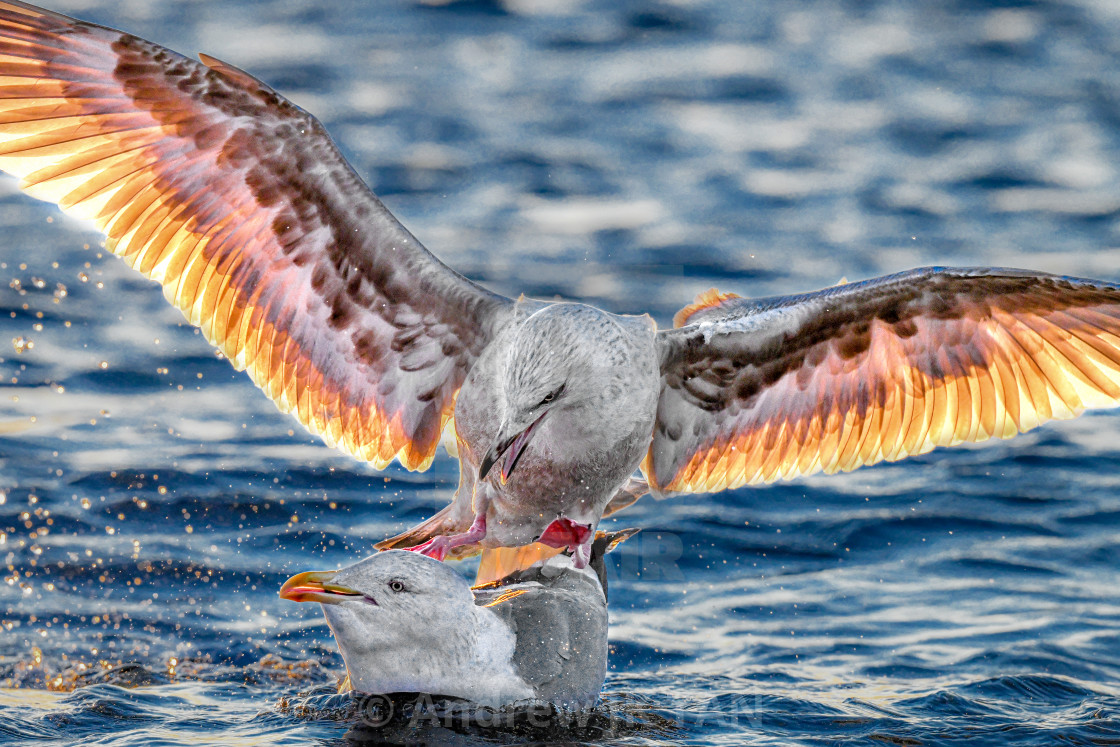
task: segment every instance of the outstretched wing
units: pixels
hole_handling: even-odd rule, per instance
[[[1120,285],[1016,270],[925,268],[803,295],[756,300],[709,292],[677,316],[680,327],[660,333],[662,387],[653,440],[642,469],[655,489],[662,492],[708,492],[824,471],[830,473],[927,452],[935,447],[1016,435],[1048,420],[1074,417],[1087,408],[1120,405]]]
[[[107,246],[137,270],[161,284],[166,297],[270,397],[328,443],[382,468],[395,457],[412,470],[429,465],[465,374],[504,317],[511,302],[478,287],[437,261],[386,209],[345,162],[318,121],[246,73],[204,55],[202,64],[128,34],[78,21],[19,2],[0,2],[0,168],[21,177],[21,189],[95,223],[108,237]]]

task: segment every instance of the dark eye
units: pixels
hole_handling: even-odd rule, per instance
[[[537,407],[542,406],[548,404],[552,402],[560,395],[563,390],[563,386],[545,396]]]
[[[392,580],[388,585],[391,591],[398,593],[402,592],[406,589],[402,582],[397,580]]]

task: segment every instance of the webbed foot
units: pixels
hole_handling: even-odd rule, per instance
[[[439,535],[421,544],[406,549],[443,561],[449,550],[461,546],[478,542],[486,536],[486,513],[480,513],[475,518],[471,526],[466,532],[452,535]]]

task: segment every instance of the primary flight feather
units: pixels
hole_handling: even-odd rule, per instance
[[[461,482],[451,505],[420,526],[381,545],[419,548],[433,556],[533,542],[574,549],[577,564],[585,562],[601,515],[627,506],[646,492],[708,492],[824,471],[843,471],[967,441],[1009,437],[1041,423],[1120,402],[1120,286],[1019,270],[927,268],[797,296],[755,300],[709,291],[677,316],[677,328],[659,331],[648,317],[617,316],[586,305],[510,299],[491,293],[443,265],[403,228],[349,167],[318,122],[251,75],[207,56],[196,62],[136,37],[10,0],[0,3],[0,168],[19,177],[22,190],[96,223],[114,253],[162,286],[166,297],[278,405],[332,445],[382,468],[395,458],[408,469],[426,469],[445,430],[453,429],[461,465]]]

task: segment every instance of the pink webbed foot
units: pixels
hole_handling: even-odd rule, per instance
[[[467,532],[458,534],[437,536],[421,544],[405,549],[444,561],[448,551],[456,547],[474,543],[486,537],[486,518],[484,513],[479,513]]]
[[[450,536],[442,535],[433,538],[421,544],[404,549],[411,552],[415,552],[443,561],[449,548],[448,543]]]
[[[591,526],[574,522],[564,517],[559,517],[548,525],[537,541],[548,546],[558,548],[570,548],[572,552],[573,565],[577,568],[585,568],[589,562],[591,545],[594,538],[594,533]]]
[[[594,537],[590,536],[584,542],[576,546],[572,554],[573,566],[578,569],[586,568],[589,563],[591,552],[592,538]]]

